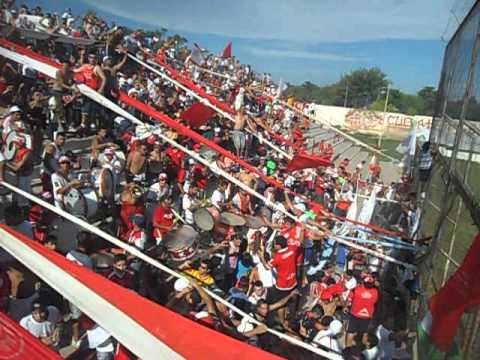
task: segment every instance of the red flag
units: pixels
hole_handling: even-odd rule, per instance
[[[290,162],[285,170],[286,172],[290,172],[307,168],[326,167],[331,165],[330,157],[310,155],[306,153],[297,153]]]
[[[215,110],[199,102],[196,102],[189,108],[183,112],[180,116],[180,118],[186,120],[192,128],[197,128],[203,125],[210,118],[215,114]]]
[[[232,55],[232,42],[229,42],[226,46],[223,51],[222,58],[230,58]]]
[[[471,310],[480,305],[480,278],[478,275],[480,272],[480,232],[476,237],[468,253],[463,262],[456,272],[451,276],[447,282],[430,300],[430,310],[432,317],[432,323],[430,337],[431,341],[441,350],[445,352],[449,351],[453,343],[462,315],[466,311]]]

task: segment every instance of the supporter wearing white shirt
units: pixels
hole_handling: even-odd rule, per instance
[[[56,206],[63,209],[63,196],[68,190],[81,184],[79,180],[73,179],[73,176],[70,171],[70,165],[71,163],[69,158],[65,156],[61,156],[59,160],[59,168],[56,172],[52,174],[51,178],[55,203],[55,207]]]
[[[380,355],[380,351],[378,346],[379,342],[379,340],[377,336],[373,333],[365,333],[362,338],[362,343],[366,348],[362,353],[364,357],[365,360],[378,360]]]
[[[60,334],[58,326],[61,320],[61,316],[59,310],[53,306],[45,306],[39,303],[34,303],[33,306],[32,313],[26,316],[20,320],[20,325],[27,330],[35,337],[42,340],[42,342],[52,346],[54,346],[58,344],[60,338]]]
[[[215,189],[211,197],[211,202],[217,209],[221,210],[223,209],[226,197],[225,195],[226,185],[224,182],[220,182],[217,189]]]
[[[193,226],[194,222],[193,212],[196,208],[197,202],[194,196],[197,190],[194,186],[190,186],[188,190],[188,192],[183,195],[182,204],[182,208],[184,212],[185,218],[186,223]]]
[[[148,199],[155,202],[159,201],[162,199],[167,198],[171,196],[172,192],[170,185],[167,183],[168,179],[168,177],[166,173],[161,173],[159,176],[159,182],[155,183],[154,184],[150,186],[149,190],[147,193],[147,199]]]
[[[260,281],[256,281],[253,286],[253,290],[251,295],[250,295],[248,299],[251,304],[256,305],[259,300],[266,300],[267,296],[267,289],[262,285],[264,284]]]
[[[383,325],[382,324],[378,326],[375,334],[379,340],[378,349],[379,347],[379,360],[387,360],[392,359],[395,351],[395,343],[393,337],[393,332]]]
[[[113,359],[115,347],[114,349],[113,339],[110,333],[101,327],[96,324],[91,330],[87,330],[87,334],[88,344],[90,349],[95,349],[97,353],[97,359]]]
[[[335,319],[331,316],[325,316],[315,322],[315,328],[320,331],[315,335],[312,341],[312,345],[317,346],[321,346],[327,349],[340,353],[342,350],[339,341],[337,337],[342,331],[343,326],[341,322]]]

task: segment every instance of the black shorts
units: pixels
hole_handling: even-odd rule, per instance
[[[366,333],[368,332],[371,319],[364,319],[358,318],[350,314],[349,319],[347,333],[352,333],[361,334]]]
[[[277,288],[274,286],[268,290],[266,302],[271,305],[283,299],[290,294],[293,290],[294,289],[286,290],[281,290]]]
[[[420,169],[419,172],[419,178],[421,182],[426,182],[428,181],[431,170],[432,169]]]

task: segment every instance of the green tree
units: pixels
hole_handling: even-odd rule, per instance
[[[350,74],[343,76],[337,84],[337,92],[335,102],[336,105],[343,105],[345,101],[346,89],[348,85],[348,91],[347,106],[360,107],[366,107],[378,99],[380,93],[388,84],[387,76],[378,68],[373,68],[369,69],[363,68],[361,69],[352,71]]]
[[[437,94],[437,92],[435,88],[431,86],[427,86],[423,88],[416,94],[423,100],[423,105],[422,114],[432,116],[434,112],[435,103]]]
[[[383,99],[379,99],[374,102],[368,107],[369,110],[383,112],[385,108],[385,100]],[[397,107],[393,104],[390,102],[389,101],[387,108],[387,112],[397,112],[399,111]]]

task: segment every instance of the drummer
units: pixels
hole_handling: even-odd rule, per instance
[[[56,206],[64,210],[63,201],[64,194],[68,192],[71,188],[78,188],[83,184],[79,179],[74,179],[71,170],[71,163],[70,159],[66,156],[61,156],[59,159],[59,168],[52,175],[51,179],[52,183],[55,206]]]
[[[165,197],[160,200],[158,207],[155,210],[153,216],[152,223],[154,228],[153,231],[153,236],[156,242],[157,246],[160,244],[166,234],[171,231],[174,225],[174,214],[171,207],[172,202],[170,197]]]
[[[116,188],[119,182],[119,178],[122,171],[122,165],[120,161],[116,156],[114,148],[106,148],[104,151],[104,155],[103,160],[101,166],[110,170],[111,170],[113,177],[113,189],[117,189]]]
[[[91,142],[91,167],[95,167],[99,155],[104,149],[109,148],[117,149],[119,147],[113,143],[108,141],[107,136],[107,128],[101,127]]]
[[[43,188],[44,191],[51,191],[51,175],[59,168],[58,160],[65,152],[63,147],[65,143],[66,138],[65,133],[61,132],[57,132],[53,142],[47,143],[44,148],[44,151],[42,157],[42,161],[43,167],[41,176]]]
[[[197,198],[198,190],[194,185],[190,185],[187,192],[183,195],[182,202],[182,208],[184,212],[185,218],[185,222],[189,225],[194,225],[194,220],[193,211],[200,207],[202,202]]]
[[[211,200],[212,205],[216,207],[219,211],[223,211],[227,207],[226,196],[227,183],[223,180],[219,180],[218,186],[217,187],[213,192],[210,200]]]

